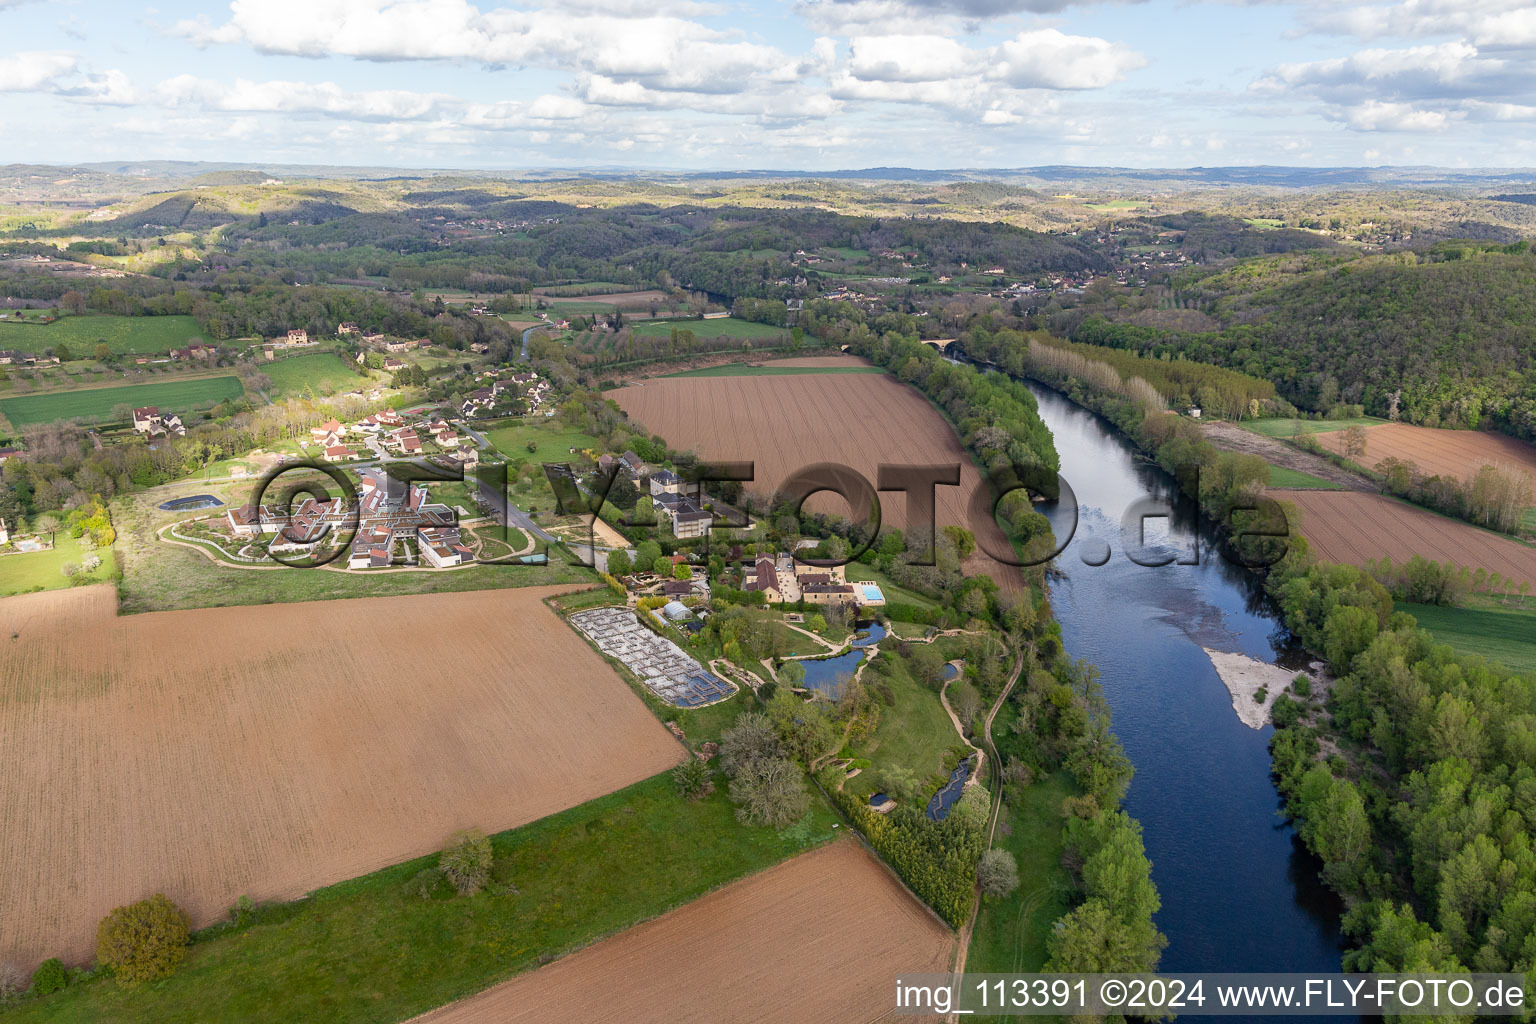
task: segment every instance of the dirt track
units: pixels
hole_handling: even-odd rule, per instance
[[[112,588],[90,587],[0,600],[0,745],[7,769],[0,773],[0,958],[31,964],[53,954],[78,963],[93,953],[95,925],[111,908],[161,890],[187,908],[199,926],[221,918],[237,896],[281,900],[432,851],[456,828],[475,826],[492,832],[519,825],[646,778],[681,760],[683,750],[612,670],[539,599],[569,586],[154,613],[117,618]]]
[[[1349,492],[1296,490],[1272,492],[1279,501],[1292,503],[1301,515],[1300,528],[1319,560],[1360,565],[1389,555],[1400,564],[1416,554],[1435,561],[1448,562],[1474,570],[1481,568],[1536,585],[1536,549],[1504,537],[1384,496]]]
[[[855,1022],[887,1017],[893,1006],[893,983],[897,973],[947,971],[955,938],[853,839],[843,839],[732,885],[533,972],[416,1019],[416,1024],[515,1024],[519,1022],[580,1021],[584,1024],[663,1024],[772,1021]]]
[[[1348,490],[1375,493],[1380,489],[1370,479],[1335,465],[1324,458],[1302,450],[1276,439],[1247,430],[1229,422],[1208,421],[1201,424],[1205,438],[1219,449],[1261,456],[1273,464],[1313,475],[1340,485]]]
[[[608,392],[633,419],[678,447],[695,447],[705,459],[754,461],[756,479],[747,489],[768,496],[794,471],[821,462],[837,462],[855,469],[874,486],[879,464],[961,464],[961,485],[936,487],[937,526],[960,525],[987,532],[997,549],[1006,549],[1008,543],[992,520],[969,525],[966,502],[982,478],[946,420],[919,392],[884,374],[774,376],[657,378]],[[965,564],[968,573],[987,573],[1006,590],[1017,591],[1023,584],[1018,569],[998,563],[979,551]],[[905,497],[898,492],[881,493],[882,523],[904,529]],[[807,502],[807,509],[847,515],[847,505],[835,494],[821,494]]]

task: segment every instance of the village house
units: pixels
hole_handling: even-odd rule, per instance
[[[359,325],[354,322],[347,321],[339,324],[337,330],[337,336],[343,336],[360,333]]]
[[[335,462],[352,460],[357,457],[357,453],[348,445],[338,443],[326,446],[324,450],[324,457],[329,461]]]
[[[157,406],[150,407],[137,408],[132,411],[132,418],[135,431],[144,434],[150,439],[169,435],[185,436],[186,430],[178,414],[162,414]]]

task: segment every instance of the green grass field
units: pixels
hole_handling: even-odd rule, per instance
[[[1239,425],[1245,429],[1274,438],[1289,439],[1296,435],[1298,423],[1301,433],[1324,433],[1344,429],[1351,426],[1371,426],[1384,424],[1390,421],[1374,417],[1360,417],[1331,420],[1298,420],[1282,417],[1242,421]]]
[[[638,317],[631,320],[627,318],[626,322],[635,335],[669,336],[673,328],[691,330],[698,338],[731,337],[745,339],[781,339],[789,333],[788,329],[739,319],[732,317],[709,320],[642,320]]]
[[[1085,203],[1086,207],[1099,212],[1137,210],[1150,206],[1150,202],[1145,200],[1116,199],[1103,202],[1091,203]]]
[[[80,549],[79,541],[60,531],[55,535],[55,546],[47,551],[14,553],[0,556],[0,597],[37,590],[59,589],[72,585],[71,579],[63,575],[61,569],[66,563],[81,564],[84,558],[93,553],[102,559],[101,565],[86,577],[93,582],[105,580],[112,574],[115,564],[114,552],[109,548],[86,552]]]
[[[521,459],[537,463],[556,463],[570,461],[573,457],[569,449],[574,447],[579,452],[584,449],[597,447],[598,440],[577,430],[552,429],[542,424],[514,423],[484,432],[493,445],[511,461]],[[530,441],[536,446],[531,453],[527,447]]]
[[[1522,611],[1518,596],[1507,607],[1495,598],[1472,596],[1465,607],[1449,607],[1399,603],[1396,608],[1414,615],[1421,627],[1429,631],[1437,641],[1448,644],[1461,653],[1477,654],[1520,672],[1536,673],[1536,600],[1528,596]]]
[[[333,353],[313,353],[274,361],[263,365],[260,370],[272,379],[274,398],[300,395],[307,384],[317,397],[360,386],[364,382],[341,357]]]
[[[380,1022],[402,1020],[478,991],[650,918],[832,838],[835,817],[824,801],[815,800],[805,821],[782,832],[740,825],[721,781],[712,796],[693,804],[677,796],[668,773],[493,838],[495,862],[491,884],[478,896],[421,898],[405,891],[406,882],[436,861],[433,855],[317,891],[307,900],[259,910],[252,925],[240,931],[213,929],[199,937],[176,976],[130,989],[103,978],[20,1004],[5,1013],[6,1022],[153,1022],[157,1024],[274,1021]]]
[[[1339,485],[1304,472],[1271,464],[1269,486],[1277,488],[1335,490],[1342,489]]]
[[[861,677],[867,687],[878,681],[888,684],[895,699],[894,706],[882,708],[878,726],[873,736],[851,748],[855,758],[869,758],[872,766],[845,783],[845,790],[865,799],[883,788],[882,768],[906,768],[918,782],[930,781],[944,773],[946,753],[961,741],[943,708],[937,693],[916,682],[899,656],[883,652],[877,658],[889,672],[874,675],[874,665]]]
[[[104,341],[116,355],[162,353],[174,348],[185,347],[190,341],[205,340],[195,320],[189,316],[152,316],[134,317],[107,315],[67,315],[50,324],[20,324],[0,320],[0,348],[36,353],[65,343],[74,358],[91,358],[97,344]]]
[[[239,379],[232,375],[99,388],[32,394],[0,399],[0,412],[16,427],[32,424],[78,419],[91,424],[111,420],[113,411],[118,406],[138,407],[158,406],[163,410],[182,414],[240,396],[243,390]]]
[[[1063,800],[1077,791],[1069,776],[1061,771],[1021,790],[1015,787],[1006,792],[995,845],[1016,855],[1021,886],[1005,899],[984,898],[974,927],[966,961],[968,972],[1038,972],[1047,960],[1046,940],[1055,921],[1070,909],[1070,880],[1061,864],[1063,820],[1059,809]],[[1002,722],[1000,715],[992,730],[995,737]]]
[[[879,374],[885,372],[880,366],[842,366],[830,364],[824,367],[796,366],[749,365],[738,362],[662,375],[666,377],[715,377],[849,374]]]
[[[1276,229],[1281,228],[1285,225],[1283,221],[1271,218],[1245,218],[1245,222],[1251,227],[1262,229]]]
[[[888,603],[905,603],[929,610],[934,610],[937,606],[933,600],[915,592],[898,586],[876,569],[858,562],[850,562],[844,569],[846,578],[851,582],[873,582],[880,586]]]

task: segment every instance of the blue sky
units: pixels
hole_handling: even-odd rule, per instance
[[[460,0],[241,0],[219,4],[0,0],[0,163],[164,159],[480,168],[619,166],[684,169],[1025,166],[1058,163],[1168,167],[1227,164],[1536,166],[1536,8],[1526,0],[1375,0],[1073,2],[1069,0],[807,0],[773,3],[732,0],[571,0],[534,6]]]

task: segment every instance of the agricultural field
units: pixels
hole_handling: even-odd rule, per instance
[[[1515,597],[1508,602],[1479,595],[1467,597],[1467,606],[1449,607],[1399,603],[1396,607],[1413,615],[1421,627],[1429,631],[1438,642],[1449,644],[1461,653],[1475,654],[1518,671],[1536,674],[1536,601]]]
[[[357,387],[364,382],[341,357],[333,353],[313,353],[264,363],[259,369],[273,381],[273,398],[301,395],[307,385],[317,397]]]
[[[730,363],[667,374],[667,378],[718,377],[801,376],[824,374],[882,374],[884,369],[873,366],[825,365],[784,365],[775,361],[763,364]]]
[[[1342,489],[1340,485],[1299,470],[1271,464],[1269,468],[1269,487],[1280,489],[1312,489],[1335,490]]]
[[[196,321],[190,316],[165,316],[67,315],[50,324],[20,324],[0,320],[0,348],[36,353],[65,344],[75,358],[91,358],[98,343],[105,342],[115,355],[163,353],[173,348],[181,348],[193,341],[207,341]]]
[[[130,385],[49,392],[15,396],[0,399],[0,411],[14,427],[76,419],[89,423],[100,423],[113,419],[113,411],[121,406],[133,407],[156,406],[185,415],[189,411],[205,408],[242,395],[244,389],[236,376],[213,376]]]
[[[1306,434],[1322,435],[1339,431],[1352,426],[1370,427],[1388,424],[1388,420],[1372,417],[1365,417],[1317,420],[1275,417],[1242,421],[1241,425],[1244,429],[1274,438],[1287,439]]]
[[[474,993],[650,919],[834,838],[837,818],[826,802],[815,800],[803,821],[783,830],[743,825],[723,787],[698,802],[679,799],[668,771],[623,789],[491,838],[494,856],[490,887],[471,898],[423,898],[409,891],[417,875],[437,862],[434,855],[406,862],[314,892],[302,901],[258,907],[244,929],[217,925],[197,937],[182,967],[171,979],[127,988],[106,977],[10,1008],[0,1018],[11,1024],[245,1024],[262,1021],[368,1024],[403,1020]],[[641,861],[666,865],[668,870],[636,871]]]
[[[1506,465],[1521,468],[1536,481],[1536,446],[1505,435],[1479,431],[1436,429],[1401,423],[1387,423],[1366,428],[1366,453],[1355,461],[1370,467],[1389,457],[1412,461],[1427,475],[1439,475],[1460,480],[1469,478],[1484,464]],[[1318,436],[1318,443],[1338,454],[1343,454],[1343,437],[1338,432]]]
[[[656,378],[607,392],[634,420],[681,448],[696,447],[705,460],[754,460],[756,479],[748,488],[766,496],[792,473],[817,462],[838,462],[858,470],[874,487],[880,463],[923,465],[957,463],[961,466],[961,486],[936,488],[937,526],[969,525],[967,501],[982,479],[950,425],[925,397],[886,374],[814,375],[789,377]],[[1007,590],[1023,586],[1017,569],[999,564],[978,550],[967,563],[967,571],[988,573]],[[899,494],[882,498],[882,522],[898,528],[904,527],[905,502]],[[805,503],[809,510],[847,515],[846,504],[834,494],[818,494]],[[1008,542],[994,522],[974,524],[989,533],[989,543],[1002,550]]]
[[[1300,529],[1319,560],[1359,565],[1388,556],[1400,564],[1417,554],[1430,560],[1494,572],[1518,582],[1529,581],[1536,587],[1536,549],[1492,532],[1379,494],[1344,491],[1296,490],[1278,496],[1278,501],[1291,504],[1300,515]]]
[[[239,895],[277,901],[435,851],[454,829],[473,826],[492,832],[518,826],[654,775],[682,759],[683,750],[603,661],[541,601],[563,589],[546,588],[117,616],[110,586],[11,597],[0,603],[0,618],[17,637],[0,651],[0,743],[12,768],[0,776],[0,806],[22,810],[0,840],[0,918],[8,922],[1,955],[31,963],[51,954],[81,963],[92,953],[96,922],[113,907],[160,890],[187,909],[197,927],[216,922]]]
[[[58,589],[73,585],[72,579],[63,575],[62,568],[67,564],[80,565],[85,557],[94,555],[102,559],[99,568],[83,576],[95,582],[105,581],[115,569],[114,552],[109,548],[87,552],[81,548],[79,540],[68,536],[67,532],[59,531],[54,539],[54,547],[45,551],[12,553],[0,556],[0,597],[38,590]]]
[[[641,320],[636,318],[627,322],[631,330],[637,335],[669,336],[673,329],[690,330],[699,338],[731,337],[747,340],[762,339],[781,340],[789,335],[790,329],[730,317],[710,320]]]
[[[861,1021],[885,1017],[892,1005],[892,980],[898,972],[943,972],[949,967],[955,939],[948,929],[920,904],[856,840],[844,839],[717,891],[660,918],[638,926],[522,977],[422,1017],[418,1024],[508,1024],[556,1020],[650,1022],[745,1020]]]

